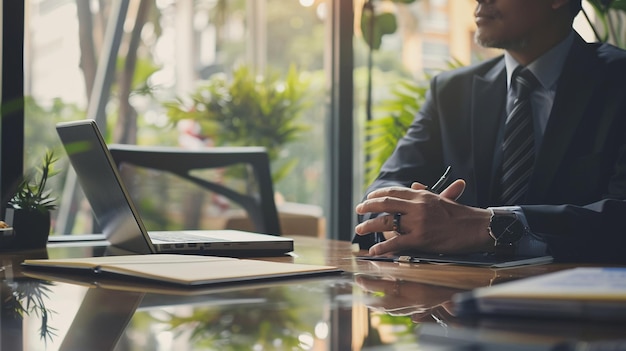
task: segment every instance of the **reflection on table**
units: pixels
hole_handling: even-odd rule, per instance
[[[343,275],[306,279],[277,280],[250,284],[226,285],[191,290],[153,289],[130,284],[126,289],[108,289],[90,280],[59,282],[41,281],[25,277],[18,264],[28,255],[1,255],[2,302],[1,350],[243,350],[384,350],[407,349],[434,350],[551,350],[558,346],[565,350],[579,341],[617,340],[626,336],[624,325],[593,323],[574,321],[484,319],[461,320],[453,315],[450,299],[455,293],[481,286],[570,267],[556,264],[498,270],[481,268],[364,261],[356,259],[350,243],[312,238],[297,237],[295,252],[292,256],[266,259],[289,262],[336,265],[346,271]],[[80,247],[50,247],[43,253],[28,253],[53,257],[77,257],[102,254],[105,247],[91,244]]]

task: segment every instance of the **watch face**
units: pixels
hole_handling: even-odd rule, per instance
[[[517,220],[515,216],[503,216],[495,215],[491,222],[491,229],[494,234],[497,238],[497,245],[510,245],[520,240],[524,232],[524,227],[522,223]]]

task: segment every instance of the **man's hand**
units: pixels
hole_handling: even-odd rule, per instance
[[[363,275],[356,275],[355,280],[356,284],[366,292],[372,294],[368,301],[368,307],[376,311],[383,311],[391,315],[405,316],[410,315],[414,322],[421,322],[423,319],[433,322],[431,315],[438,309],[444,309],[446,316],[452,316],[452,310],[453,306],[451,300],[453,295],[460,292],[462,290],[447,287],[409,281],[399,280]]]
[[[356,210],[358,214],[386,212],[391,214],[402,213],[401,222],[402,236],[395,233],[390,236],[393,226],[393,215],[380,216],[364,222],[355,227],[356,234],[363,235],[374,232],[386,232],[387,240],[371,247],[369,253],[373,255],[382,255],[410,249],[435,253],[462,253],[486,251],[493,247],[493,242],[487,231],[490,215],[488,210],[461,205],[454,201],[462,194],[466,183],[462,180],[457,180],[439,194],[435,194],[427,190],[424,185],[415,182],[410,188],[390,187],[376,190],[369,194],[366,200],[356,206]]]

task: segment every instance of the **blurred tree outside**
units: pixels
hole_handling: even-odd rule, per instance
[[[172,45],[172,20],[180,20],[171,11],[177,11],[178,2],[131,1],[125,25],[125,32],[118,56],[115,82],[107,105],[107,125],[112,134],[106,133],[108,142],[166,145],[178,145],[179,132],[164,122],[165,111],[160,107],[160,103],[171,98],[180,87],[180,82],[163,82],[163,76],[171,75],[172,65],[155,55],[166,45]],[[196,80],[221,72],[228,73],[237,63],[244,62],[246,37],[238,34],[238,27],[245,26],[246,1],[220,1],[193,1],[193,22],[187,24],[193,39],[201,48],[195,48],[192,70]],[[312,8],[305,8],[297,2],[267,1],[268,59],[275,66],[285,72],[293,65],[307,69],[322,70],[325,44],[324,19]],[[112,11],[113,1],[86,2],[76,1],[80,41],[80,66],[85,84],[86,95],[91,97],[96,72],[97,60],[100,56],[108,19]],[[312,160],[295,166],[293,173],[306,173],[309,178],[308,187],[292,179],[284,183],[278,182],[274,185],[287,200],[321,205],[323,201],[322,194],[316,189],[323,178],[323,143],[310,147],[287,147],[275,153],[282,159]],[[303,140],[323,140],[324,126],[324,107],[325,96],[317,95],[308,104],[316,107],[303,113],[302,120],[314,119],[313,128],[304,132]],[[136,194],[149,209],[164,201],[149,190]],[[215,53],[212,60],[207,60],[205,51],[211,51],[211,44]],[[212,34],[213,39],[206,41],[206,33]],[[174,28],[179,31],[181,25],[177,23]],[[316,134],[316,138],[310,138],[310,134]]]

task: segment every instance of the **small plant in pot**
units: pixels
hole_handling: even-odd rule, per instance
[[[13,227],[13,239],[9,247],[4,247],[0,249],[32,249],[45,248],[50,230],[50,212],[56,208],[56,199],[46,187],[49,178],[57,174],[53,169],[53,164],[58,160],[53,151],[47,151],[44,157],[41,167],[37,168],[35,174],[26,174],[23,179],[18,185],[14,195],[9,201],[5,217],[7,224]]]

